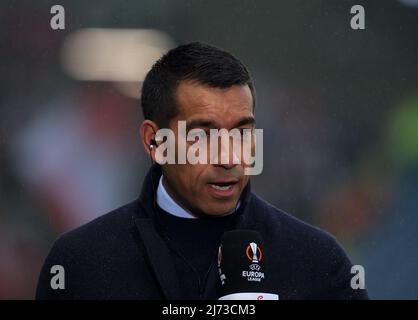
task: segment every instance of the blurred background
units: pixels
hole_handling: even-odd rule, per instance
[[[258,100],[256,111],[257,126],[264,129],[264,173],[252,178],[253,190],[276,206],[335,235],[347,250],[354,264],[364,265],[366,285],[373,299],[418,299],[418,0],[393,1],[285,0],[248,1],[158,0],[46,1],[2,0],[0,4],[0,299],[32,299],[41,266],[55,238],[60,234],[135,199],[139,193],[149,162],[140,146],[138,128],[142,118],[139,100],[142,79],[155,60],[175,45],[195,41],[207,42],[232,52],[246,64],[254,77]],[[357,3],[365,7],[366,30],[352,30],[350,8]],[[51,6],[61,4],[65,10],[65,30],[51,30]]]

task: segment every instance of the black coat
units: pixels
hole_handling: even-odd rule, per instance
[[[161,171],[157,165],[151,169],[145,180],[140,197],[133,202],[100,217],[76,229],[62,235],[54,244],[45,262],[40,275],[36,295],[36,299],[184,299],[185,282],[181,281],[170,249],[155,222],[156,210],[154,199],[155,191]],[[361,289],[353,290],[350,285],[352,265],[343,249],[331,235],[305,223],[272,206],[252,193],[249,183],[242,194],[240,207],[237,213],[236,229],[252,229],[258,231],[264,239],[264,252],[269,252],[269,284],[282,299],[367,299],[367,291]],[[218,299],[220,284],[217,267],[212,267],[197,296],[187,298],[204,299]],[[62,265],[65,270],[65,289],[52,289],[50,283],[53,276],[50,271],[53,265]],[[212,264],[216,266],[216,256]]]

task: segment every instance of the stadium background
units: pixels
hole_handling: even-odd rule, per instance
[[[200,41],[221,47],[235,54],[249,67],[255,80],[258,102],[256,110],[257,126],[264,129],[264,170],[262,175],[251,178],[255,192],[283,210],[332,232],[345,247],[354,263],[365,266],[366,284],[372,299],[418,299],[418,1],[340,1],[334,0],[298,1],[202,1],[179,0],[103,1],[7,1],[0,1],[0,299],[33,299],[39,269],[53,240],[60,234],[134,199],[138,194],[149,163],[139,143],[138,125],[142,118],[138,99],[141,80],[153,61],[170,48],[182,43]],[[350,29],[350,7],[356,4],[364,5],[366,15],[366,30]],[[56,31],[50,29],[51,5],[64,5],[66,30]]]

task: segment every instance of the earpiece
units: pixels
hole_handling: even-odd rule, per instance
[[[150,142],[149,147],[150,150],[157,146],[157,144],[155,140],[156,139],[152,139]]]

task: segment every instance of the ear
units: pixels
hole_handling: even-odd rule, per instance
[[[155,163],[155,151],[156,145],[154,148],[150,148],[150,146],[155,138],[156,132],[158,131],[158,127],[156,123],[150,120],[145,120],[141,123],[140,128],[140,136],[144,149],[148,156],[150,156]]]

